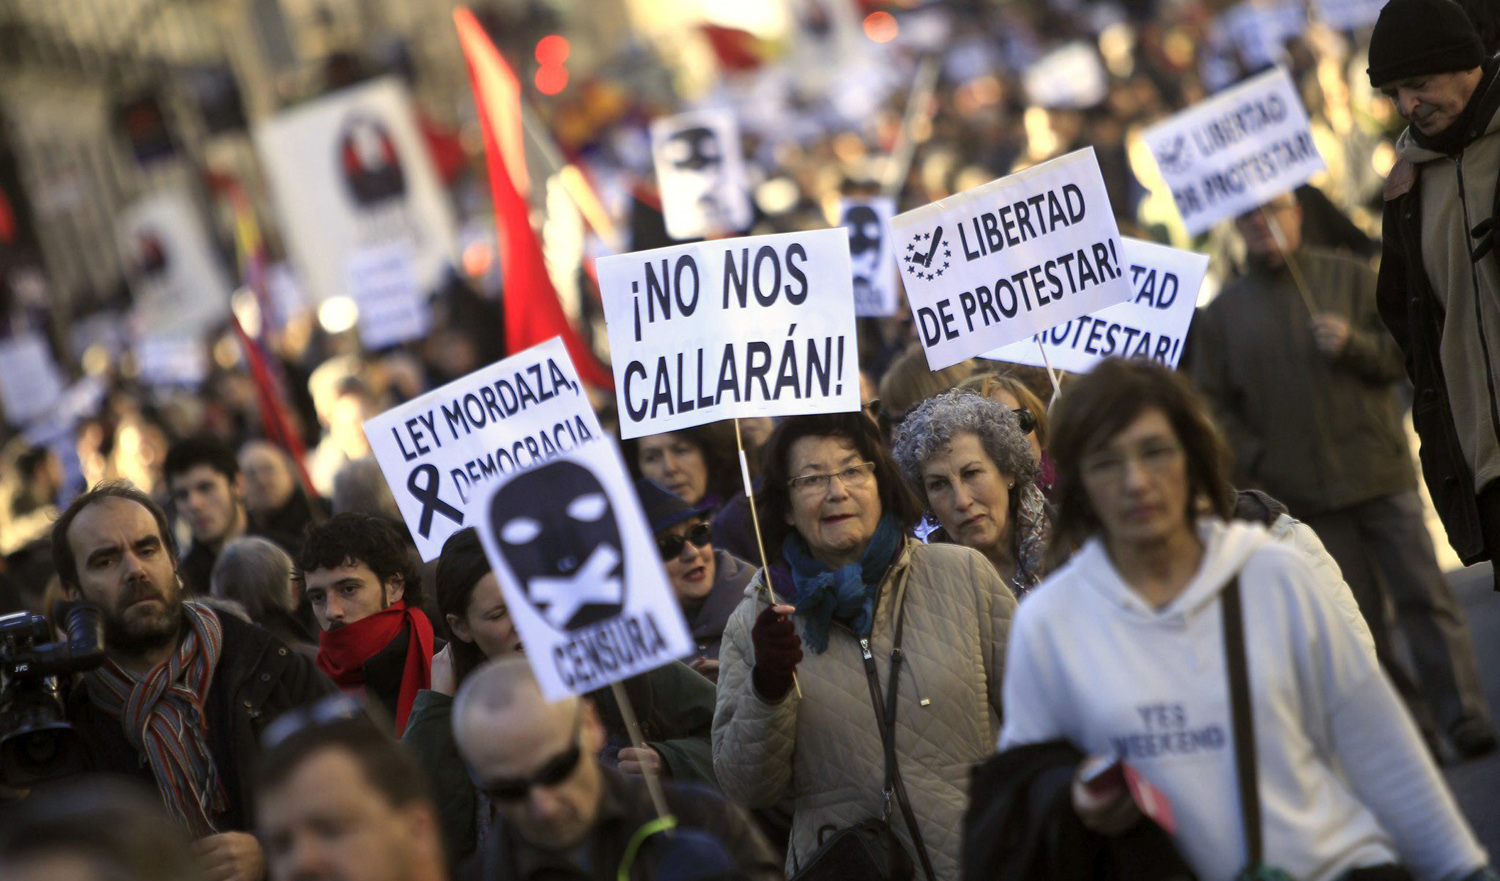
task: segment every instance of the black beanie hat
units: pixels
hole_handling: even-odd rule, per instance
[[[1391,0],[1380,13],[1371,38],[1368,73],[1372,87],[1379,89],[1391,82],[1413,76],[1470,70],[1481,66],[1485,58],[1484,47],[1477,30],[1462,7],[1452,0]]]

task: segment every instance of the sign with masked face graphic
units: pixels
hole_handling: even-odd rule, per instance
[[[900,307],[895,278],[895,266],[887,232],[889,220],[894,214],[894,200],[888,197],[848,198],[841,200],[840,223],[848,232],[856,317],[887,317],[895,315]]]
[[[699,111],[658,119],[651,124],[653,158],[660,190],[667,232],[673,239],[686,240],[747,230],[753,220],[738,126],[732,114],[722,111]]]
[[[549,700],[588,692],[671,662],[693,651],[693,642],[664,572],[654,539],[615,445],[597,442],[531,469],[502,477],[480,501],[478,531],[542,691]]]
[[[416,291],[423,294],[438,287],[457,252],[457,237],[452,210],[404,86],[391,77],[330,93],[269,118],[255,127],[254,139],[278,213],[287,246],[311,302],[320,303],[329,297],[361,295],[354,287],[370,274],[370,254],[402,249],[409,255],[409,275]]]

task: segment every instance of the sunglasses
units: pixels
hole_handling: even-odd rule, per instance
[[[710,525],[706,523],[698,523],[688,529],[686,535],[670,534],[658,538],[657,542],[663,561],[669,561],[680,556],[686,544],[690,542],[695,546],[700,548],[708,546],[712,539],[712,533]]]
[[[572,736],[572,746],[550,759],[534,774],[526,778],[499,778],[486,781],[481,779],[470,769],[471,778],[479,791],[492,801],[503,802],[515,802],[526,798],[534,787],[554,787],[568,780],[576,770],[582,758],[582,749],[579,740],[582,712],[581,708],[575,719]]]
[[[278,716],[266,729],[262,737],[263,749],[267,751],[274,749],[295,735],[306,730],[333,726],[358,721],[369,722],[363,701],[339,691],[305,707],[292,709]]]
[[[1036,429],[1036,418],[1028,409],[1022,408],[1017,408],[1009,411],[1017,417],[1017,423],[1019,428],[1023,434],[1030,434]]]

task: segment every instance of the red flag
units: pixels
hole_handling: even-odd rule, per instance
[[[504,295],[505,333],[507,351],[512,354],[560,335],[582,380],[597,387],[613,389],[612,375],[569,324],[548,275],[540,243],[531,225],[525,195],[530,190],[525,164],[519,81],[470,11],[460,6],[453,13],[460,41],[468,65],[482,129],[499,234]]]
[[[700,31],[704,35],[722,67],[729,72],[747,72],[760,68],[766,61],[766,48],[762,41],[745,30],[710,24],[699,24]]]

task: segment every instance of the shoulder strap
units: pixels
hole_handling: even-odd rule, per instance
[[[905,604],[904,589],[897,591],[895,599],[898,605],[890,667],[890,676],[886,698],[882,698],[878,677],[878,673],[868,637],[859,639],[870,692],[884,751],[883,816],[888,815],[890,802],[893,796],[898,804],[912,839],[920,863],[928,881],[937,881],[935,873],[900,774],[895,745],[895,720],[900,669],[903,657],[901,647],[904,631]]]
[[[1263,847],[1254,733],[1247,660],[1245,647],[1239,578],[1237,574],[1221,594],[1224,639],[1229,683],[1237,777],[1247,854],[1246,869],[1252,871],[1260,867],[1263,861]]]

